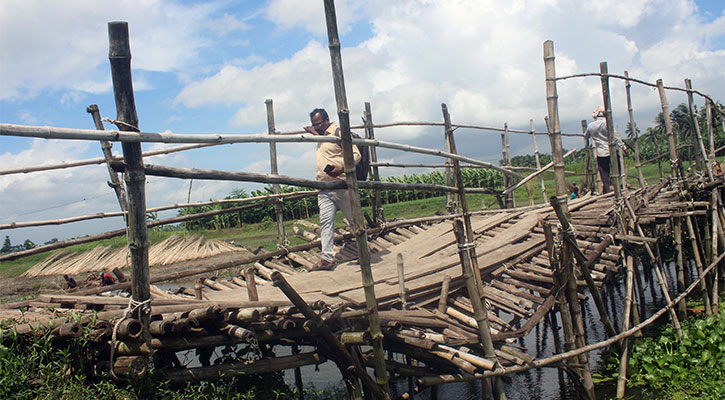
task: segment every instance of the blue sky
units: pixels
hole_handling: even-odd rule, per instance
[[[294,131],[308,123],[307,114],[313,107],[325,107],[334,114],[335,107],[322,1],[191,1],[5,0],[0,3],[0,122],[88,129],[94,126],[85,109],[90,104],[98,104],[103,117],[115,118],[108,54],[107,22],[120,20],[129,22],[135,95],[141,130],[148,132],[205,133],[266,133],[265,98],[274,100],[277,130]],[[503,5],[496,0],[415,0],[336,1],[348,98],[353,121],[359,121],[365,100],[371,102],[375,122],[441,120],[440,102],[447,103],[454,122],[527,129],[532,118],[540,131],[546,114],[542,45],[546,39],[554,40],[558,75],[598,71],[600,61],[607,61],[610,73],[621,74],[627,69],[632,77],[652,82],[661,77],[666,85],[683,86],[683,78],[691,78],[695,87],[722,101],[725,93],[725,3],[721,0],[617,0],[589,2],[574,0],[518,0]],[[0,223],[58,218],[118,209],[103,165],[0,177]],[[0,169],[98,157],[101,153],[99,143],[39,140],[0,136]],[[242,144],[150,158],[146,162],[161,165],[260,172],[269,172],[268,146]],[[560,110],[564,131],[579,132],[579,121],[602,101],[598,78],[559,82]],[[35,243],[121,228],[121,218],[58,226],[4,231],[17,244],[30,237]],[[500,158],[500,135],[461,130],[457,131],[460,153],[494,163]],[[278,145],[280,174],[313,178],[314,145]],[[148,177],[147,202],[149,207],[186,202],[189,181]],[[443,148],[441,129],[397,128],[377,131],[379,139]],[[635,86],[632,95],[639,127],[648,127],[659,106],[656,90]],[[251,191],[259,186],[235,183],[194,181],[191,201],[221,198],[239,186]],[[612,81],[615,123],[626,126],[623,83]],[[382,162],[438,162],[428,157],[382,151]],[[517,134],[511,137],[513,155],[533,152],[529,137]],[[686,100],[681,94],[668,93],[672,105]],[[581,140],[566,140],[566,148],[582,147]],[[549,152],[547,140],[538,140],[543,151]],[[401,170],[389,169],[387,175],[403,174]],[[163,146],[146,143],[145,150]]]

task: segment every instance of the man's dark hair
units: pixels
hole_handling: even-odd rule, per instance
[[[323,120],[329,120],[329,117],[325,109],[321,108],[315,108],[310,114],[310,118],[312,118],[315,114],[319,113]]]

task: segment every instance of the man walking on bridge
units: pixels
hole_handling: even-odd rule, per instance
[[[585,137],[589,136],[594,143],[597,159],[597,163],[599,174],[601,178],[603,186],[602,193],[607,193],[611,184],[610,173],[611,161],[604,107],[600,106],[593,111],[592,116],[595,119],[587,125]],[[613,138],[619,147],[624,148],[624,143],[618,135]],[[616,158],[616,154],[613,156]]]
[[[349,225],[353,220],[350,197],[347,189],[337,189],[333,190],[321,190],[318,196],[318,202],[321,234],[320,232],[322,259],[310,270],[333,270],[335,265],[334,258],[333,240],[334,230],[334,220],[337,209],[341,209]],[[318,144],[316,155],[316,177],[318,181],[328,181],[345,180],[344,164],[341,144],[324,142]],[[310,114],[311,125],[304,128],[308,132],[316,135],[340,137],[340,129],[335,122],[330,122],[327,112],[321,108],[316,108]],[[352,146],[355,164],[359,163],[361,155],[356,146]]]

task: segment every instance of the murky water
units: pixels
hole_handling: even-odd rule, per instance
[[[556,368],[539,368],[504,377],[506,395],[509,400],[529,400],[533,399],[554,400],[574,400],[579,398],[574,382],[563,372]],[[518,339],[512,345],[536,358],[544,358],[557,353],[554,336],[548,316],[543,320],[526,336]],[[318,390],[344,389],[340,372],[333,362],[329,361],[319,366],[305,366],[301,368],[302,377],[305,387],[312,385]],[[648,266],[638,265],[642,290],[643,304],[638,304],[642,321],[663,306],[664,300],[655,279],[654,271]],[[620,328],[624,302],[624,278],[603,285],[602,296],[614,325]],[[588,296],[587,300],[581,303],[586,329],[586,340],[589,345],[606,339],[606,333],[592,298]],[[438,387],[437,398],[464,400],[482,399],[481,382],[462,382],[442,385]],[[408,391],[408,379],[398,377],[391,382],[391,394],[393,398]],[[665,276],[671,293],[676,286],[674,263],[666,266]],[[598,350],[589,353],[592,371],[596,370],[602,351]],[[429,388],[414,396],[423,400],[436,398]],[[280,356],[291,354],[288,346],[277,346],[274,351]],[[284,379],[294,387],[294,370],[286,370]],[[314,350],[303,346],[299,349],[303,352]],[[561,332],[561,321],[557,318],[556,324]],[[558,338],[563,349],[563,339],[560,334]],[[186,355],[194,359],[193,352]],[[666,313],[662,321],[666,321]],[[405,361],[400,357],[399,362]]]
[[[506,395],[509,400],[530,400],[534,399],[553,400],[572,400],[579,399],[574,383],[567,375],[557,368],[540,368],[504,377]],[[548,317],[533,329],[528,335],[517,340],[513,345],[525,349],[528,354],[537,358],[543,358],[556,354],[553,334]],[[302,368],[302,377],[306,386],[312,383],[317,389],[332,388],[343,388],[340,373],[334,363],[328,362],[318,367],[308,366]],[[645,319],[663,306],[664,300],[656,283],[653,270],[646,266],[639,265],[644,299],[644,305],[640,304],[641,321]],[[615,326],[620,327],[622,311],[624,303],[624,278],[605,284],[602,292],[610,317]],[[585,320],[587,344],[595,343],[608,338],[592,298],[589,295],[587,301],[581,303]],[[483,398],[479,381],[447,384],[439,386],[437,396],[443,399],[470,400]],[[408,383],[406,378],[396,378],[391,385],[392,398],[408,391]],[[665,274],[671,294],[676,286],[674,264],[666,265]],[[601,350],[590,352],[590,366],[594,372],[602,354]],[[417,394],[414,398],[426,400],[436,397],[427,389]],[[294,385],[294,375],[291,370],[285,372],[285,379],[290,385]],[[557,319],[557,325],[561,331],[561,321]],[[280,355],[283,348],[278,348]],[[559,341],[563,340],[560,334]]]

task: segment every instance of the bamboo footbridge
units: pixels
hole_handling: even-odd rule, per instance
[[[618,202],[613,195],[585,196],[568,203],[569,218],[550,205],[472,213],[471,224],[475,233],[473,246],[462,246],[451,215],[390,222],[387,226],[369,230],[370,259],[375,280],[375,291],[385,351],[419,361],[418,366],[401,363],[391,356],[385,363],[389,371],[418,378],[414,392],[432,385],[492,376],[496,371],[511,373],[560,361],[560,355],[538,360],[510,343],[570,303],[560,297],[567,289],[559,260],[566,238],[574,239],[585,261],[575,269],[575,303],[593,292],[585,291],[588,284],[598,293],[600,286],[622,268],[622,257],[626,247],[658,244],[657,234],[671,219],[707,216],[712,212],[708,201],[680,202],[680,193],[666,182],[630,193]],[[323,325],[347,348],[371,345],[365,295],[359,280],[360,268],[356,252],[350,247],[350,233],[337,236],[338,257],[344,259],[333,271],[304,271],[320,257],[313,251],[303,250],[275,256],[273,252],[240,255],[239,261],[228,261],[213,268],[237,266],[241,273],[230,278],[200,277],[194,290],[181,287],[164,291],[152,285],[150,340],[142,341],[139,320],[123,318],[129,301],[128,297],[90,294],[48,294],[3,308],[56,308],[63,317],[47,322],[16,325],[13,330],[22,335],[49,329],[61,338],[79,335],[85,323],[105,355],[114,347],[114,372],[120,376],[147,367],[140,360],[151,352],[168,363],[154,366],[168,378],[177,381],[211,379],[238,374],[251,374],[298,367],[339,357],[319,332]],[[476,315],[465,283],[474,279],[462,272],[461,253],[474,248],[483,285],[482,291],[496,356],[495,362],[485,356],[479,346]],[[244,363],[209,365],[210,350],[222,346],[312,346],[310,352],[279,357],[261,355],[258,359]],[[180,364],[174,353],[191,349],[201,349],[202,366],[187,367]],[[695,199],[711,196],[712,188],[723,188],[722,179],[715,184],[695,181],[690,187]],[[296,225],[296,233],[314,241],[319,228],[307,222]],[[633,221],[650,231],[619,235],[617,223],[628,225]],[[372,351],[360,351],[360,362],[373,366]],[[86,293],[130,286],[126,282],[111,287],[86,289]],[[83,317],[68,318],[70,312]],[[648,322],[638,324],[638,331]]]
[[[366,103],[362,126],[351,127],[343,77],[333,0],[324,1],[341,138],[318,137],[292,132],[281,134],[275,130],[271,99],[266,101],[269,133],[261,135],[207,135],[139,132],[131,82],[127,23],[109,22],[110,60],[118,117],[112,121],[119,129],[105,132],[97,105],[88,107],[97,129],[89,130],[0,124],[0,135],[102,141],[103,159],[0,171],[0,175],[32,172],[105,162],[122,212],[0,225],[1,230],[123,215],[127,228],[0,256],[1,261],[109,237],[127,235],[131,269],[129,280],[118,271],[119,283],[58,294],[42,294],[35,299],[0,305],[0,311],[17,317],[0,333],[3,340],[51,333],[60,342],[87,332],[98,353],[97,366],[117,378],[144,376],[151,370],[172,381],[214,380],[227,377],[295,369],[295,383],[302,394],[301,366],[333,361],[339,369],[350,398],[390,398],[390,376],[408,377],[410,384],[402,399],[445,383],[479,380],[496,399],[505,399],[503,375],[549,366],[571,371],[581,398],[595,398],[588,353],[614,344],[623,354],[617,395],[625,393],[628,340],[664,314],[679,333],[679,320],[687,316],[684,298],[692,293],[702,297],[707,314],[717,313],[725,248],[723,204],[723,175],[716,170],[712,112],[724,114],[711,98],[691,88],[681,89],[608,74],[606,62],[600,64],[600,76],[609,137],[614,192],[593,196],[596,178],[589,141],[585,136],[587,160],[581,198],[570,200],[565,178],[562,134],[559,123],[557,81],[581,76],[556,77],[552,41],[544,42],[548,116],[546,131],[502,129],[452,123],[446,104],[442,104],[443,123],[373,124],[370,103]],[[223,261],[205,260],[202,266],[151,275],[147,228],[256,207],[263,204],[275,204],[280,248],[272,251],[229,251]],[[625,80],[630,123],[635,126],[629,92],[630,81],[658,88],[668,139],[671,175],[650,186],[642,177],[636,134],[633,145],[640,189],[633,190],[616,160],[609,78]],[[236,205],[222,210],[147,222],[146,211],[194,206],[190,203],[146,210],[145,179],[149,175],[173,178],[258,182],[274,185],[274,194],[261,198],[223,200]],[[352,200],[353,222],[335,237],[340,262],[333,271],[306,271],[319,260],[319,226],[300,220],[294,232],[310,242],[288,247],[281,204],[284,200],[316,195],[315,191],[279,194],[279,183],[320,190],[347,189]],[[270,143],[271,174],[173,168],[146,163],[155,153],[142,153],[140,142],[186,143],[167,152],[234,143]],[[338,142],[344,150],[346,181],[322,182],[278,175],[275,143]],[[665,90],[685,90],[694,116],[693,94],[707,99],[709,152],[697,127],[695,140],[701,167],[685,172],[676,147]],[[446,158],[447,185],[432,185],[380,182],[375,148],[387,148]],[[386,221],[381,211],[380,191],[391,189],[432,191],[447,194],[447,214],[410,220]],[[503,164],[495,165],[457,154],[455,129],[492,130],[501,132]],[[443,127],[445,151],[376,140],[374,129],[407,125]],[[513,343],[546,320],[556,338],[561,326],[564,348],[551,357],[535,358]],[[537,158],[537,171],[525,177],[511,167],[508,133],[531,134]],[[602,298],[601,285],[624,274],[625,300],[620,326],[615,326]],[[461,162],[471,167],[495,169],[503,174],[503,190],[464,187]],[[653,269],[666,306],[646,316],[639,256]],[[608,339],[589,344],[580,302],[590,296],[596,305],[599,319],[592,322],[604,326]],[[538,176],[544,204],[515,208],[512,192]],[[368,146],[371,157],[371,180],[357,181],[351,146]],[[669,287],[659,245],[670,236],[676,248],[676,287]],[[470,192],[495,195],[501,210],[470,211],[466,197]],[[549,136],[553,163],[540,166],[536,135]],[[359,188],[371,189],[372,215],[365,221],[360,205]],[[218,347],[250,355],[219,363],[211,358]],[[541,173],[553,167],[557,196],[548,197]],[[28,321],[33,311],[55,310],[50,320]],[[194,285],[163,290],[156,284],[192,280]],[[110,142],[123,142],[123,159],[112,157]],[[183,363],[177,353],[196,349],[194,363]],[[365,138],[352,138],[350,129],[365,129]],[[289,346],[291,355],[279,356],[273,350]],[[693,263],[685,262],[685,247],[692,251]]]

